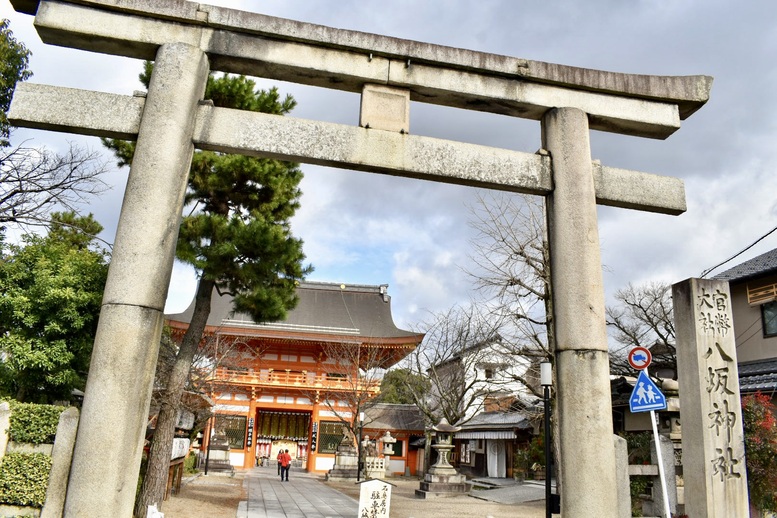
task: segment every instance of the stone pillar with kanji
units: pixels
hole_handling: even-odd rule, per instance
[[[749,515],[744,443],[736,351],[729,286],[726,282],[701,279],[689,279],[673,285],[673,296],[681,419],[683,428],[682,436],[685,509],[686,515],[701,518],[720,518]]]

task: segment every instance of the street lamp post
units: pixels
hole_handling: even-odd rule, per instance
[[[363,431],[363,425],[365,416],[365,412],[359,412],[359,432],[357,448],[357,453],[358,457],[357,464],[357,482],[360,481],[360,476],[363,469],[364,464],[362,455],[363,455],[362,439]]]
[[[551,450],[550,427],[550,410],[549,406],[550,400],[550,391],[552,384],[552,367],[551,363],[547,361],[540,362],[540,382],[543,387],[544,397],[544,428],[545,438],[544,442],[545,450],[545,465],[546,469],[545,488],[545,496],[546,518],[551,518],[551,477],[552,473],[551,466]]]

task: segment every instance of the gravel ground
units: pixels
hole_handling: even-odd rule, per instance
[[[172,496],[164,502],[160,509],[166,518],[235,518],[239,502],[246,499],[246,493],[243,487],[243,474],[237,471],[234,477],[227,475],[218,474],[200,475],[195,478],[187,478],[183,481],[181,491],[179,495]]]

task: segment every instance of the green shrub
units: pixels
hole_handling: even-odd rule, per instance
[[[619,434],[627,441],[628,459],[629,464],[651,464],[651,441],[653,438],[652,432],[644,432],[632,433],[624,432]],[[630,491],[632,512],[632,516],[638,517],[642,516],[642,502],[639,496],[649,493],[652,482],[651,477],[645,476],[630,476]]]
[[[35,444],[53,443],[60,415],[66,407],[48,405],[21,403],[10,401],[11,411],[9,433],[10,440]]]
[[[777,419],[774,414],[770,396],[758,392],[755,394],[744,396],[741,401],[745,444],[745,453],[750,503],[760,511],[777,512]]]
[[[12,505],[42,507],[45,501],[48,479],[51,468],[51,458],[47,455],[39,453],[22,453],[17,452],[5,454],[0,465],[0,501]]]
[[[196,468],[197,454],[192,452],[186,458],[184,462],[184,472],[188,474],[196,473],[198,471]]]

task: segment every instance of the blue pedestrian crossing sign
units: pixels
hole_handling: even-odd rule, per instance
[[[629,400],[631,413],[659,410],[664,410],[667,406],[665,397],[647,374],[645,370],[640,370],[636,383]]]

